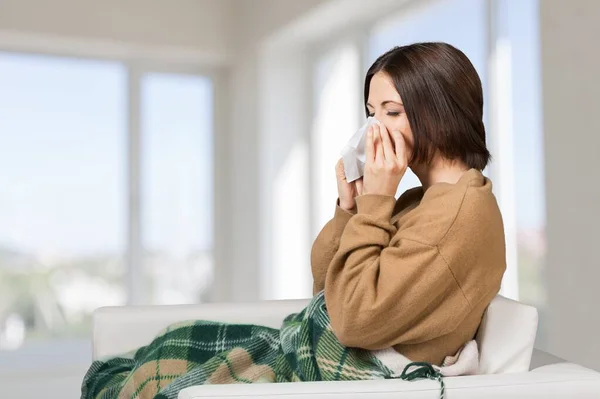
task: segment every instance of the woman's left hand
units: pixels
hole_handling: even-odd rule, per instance
[[[400,182],[406,171],[408,162],[408,157],[405,142],[402,134],[398,131],[393,131],[391,135],[383,124],[377,124],[371,126],[367,134],[366,147],[366,161],[365,163],[363,185],[361,194],[374,194],[391,196],[395,196]]]

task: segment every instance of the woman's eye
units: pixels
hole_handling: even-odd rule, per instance
[[[396,117],[400,115],[402,113],[398,111],[388,111],[386,114],[387,116]],[[372,112],[368,114],[368,117],[374,117],[375,114]]]

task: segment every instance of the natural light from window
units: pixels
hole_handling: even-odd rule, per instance
[[[324,224],[333,217],[337,196],[338,198],[335,171],[335,165],[341,157],[340,153],[346,143],[359,127],[360,121],[364,120],[360,114],[360,105],[362,101],[360,82],[360,65],[358,49],[350,43],[334,49],[323,55],[318,61],[314,69],[314,116],[311,140],[313,155],[312,175],[313,189],[314,218],[312,235],[316,236]]]
[[[0,222],[0,349],[11,350],[52,341],[56,348],[60,339],[89,337],[91,314],[96,308],[107,305],[196,303],[206,300],[213,273],[213,91],[211,79],[205,76],[144,72],[132,78],[124,63],[57,57],[0,53]],[[135,239],[144,251],[140,260],[134,264],[127,260],[130,205],[142,213],[140,233]],[[140,181],[130,182],[131,152],[140,154],[138,169]],[[130,118],[140,118],[140,142],[130,140]],[[135,267],[141,279],[133,283],[141,288],[139,298],[135,298],[127,277]],[[139,101],[140,115],[129,114],[132,97]],[[131,183],[141,186],[141,196],[130,196]],[[139,85],[130,85],[128,80],[141,76]]]
[[[44,340],[55,337],[84,336],[89,331],[90,312],[101,305],[122,305],[126,302],[124,256],[125,246],[127,113],[126,108],[126,69],[118,63],[8,54],[0,54],[0,65],[0,205],[0,348],[15,349],[26,341]]]

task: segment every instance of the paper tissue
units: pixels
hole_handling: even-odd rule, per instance
[[[349,182],[355,181],[364,175],[364,168],[366,156],[366,136],[369,126],[380,123],[375,117],[368,117],[366,122],[350,139],[344,148],[341,153],[345,171],[346,179]]]

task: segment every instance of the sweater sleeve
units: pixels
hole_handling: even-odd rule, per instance
[[[339,248],[328,269],[325,284],[325,298],[333,329],[340,342],[346,346],[374,350],[389,348],[395,345],[419,343],[447,334],[455,329],[470,311],[470,305],[437,247],[403,237],[402,226],[398,232],[390,221],[395,202],[393,197],[374,195],[365,195],[357,198],[358,213],[348,223],[341,237]]]
[[[313,295],[324,289],[326,274],[328,267],[339,247],[340,239],[343,231],[347,223],[355,213],[347,211],[341,208],[338,201],[333,218],[325,225],[318,235],[313,244],[311,254],[311,266],[313,278]]]

